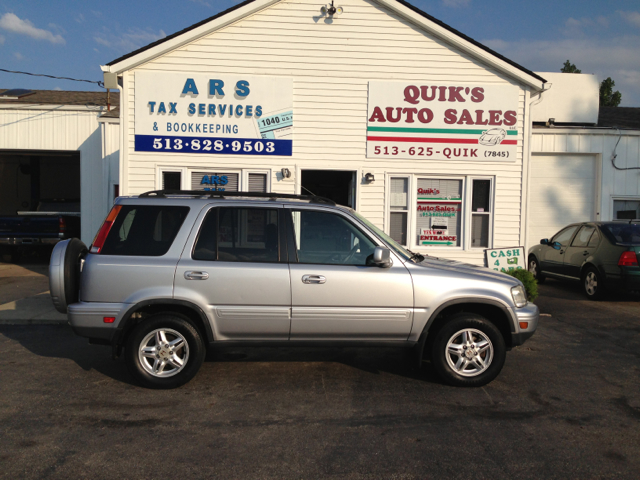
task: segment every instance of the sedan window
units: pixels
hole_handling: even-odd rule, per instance
[[[566,228],[557,234],[553,237],[551,243],[559,242],[562,245],[568,245],[572,237],[576,230],[577,230],[578,226],[571,226]]]
[[[583,226],[574,239],[571,246],[580,247],[584,247],[588,246],[591,237],[596,227],[590,226]]]

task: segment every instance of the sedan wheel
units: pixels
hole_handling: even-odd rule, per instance
[[[584,292],[587,298],[595,300],[599,299],[603,297],[605,292],[602,278],[598,271],[594,267],[589,267],[583,275],[582,279]]]
[[[541,274],[537,258],[535,256],[531,255],[529,258],[529,267],[528,269],[532,274],[536,280],[538,284],[542,283],[545,281],[545,277]]]

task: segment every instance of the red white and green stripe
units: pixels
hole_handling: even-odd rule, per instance
[[[367,141],[388,142],[433,143],[446,144],[478,144],[478,139],[487,129],[434,128],[381,127],[374,127],[371,126],[367,127]],[[500,145],[517,145],[517,139],[503,139]],[[518,135],[518,130],[507,130],[507,137],[514,137]],[[469,138],[472,136],[476,138]]]

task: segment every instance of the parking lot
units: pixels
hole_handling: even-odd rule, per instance
[[[89,345],[64,325],[0,325],[0,348],[4,361],[0,370],[0,477],[5,478],[320,478],[637,478],[640,467],[640,297],[619,295],[599,303],[583,299],[578,286],[550,280],[540,287],[539,307],[544,315],[533,339],[508,354],[504,370],[494,382],[480,389],[461,389],[442,385],[428,367],[420,370],[406,352],[389,349],[236,349],[211,353],[197,377],[179,390],[148,391],[133,384],[122,359],[112,361],[110,347]],[[46,282],[45,267],[26,265],[25,269],[40,280],[0,280],[0,303],[19,301],[16,282],[35,296]]]

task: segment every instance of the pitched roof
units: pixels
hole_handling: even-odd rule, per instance
[[[93,92],[85,91],[40,90],[33,90],[33,94],[26,95],[16,99],[2,99],[1,94],[9,89],[0,89],[0,104],[26,104],[59,105],[88,106],[92,105],[101,106],[107,106],[107,97],[106,92],[102,91]],[[110,102],[112,107],[117,107],[119,104],[119,91],[110,91]]]
[[[532,71],[507,58],[491,49],[423,11],[403,0],[377,0],[382,4],[391,2],[399,4],[444,29],[474,46],[481,49],[500,60],[543,83],[547,81]],[[257,0],[246,0],[226,10],[204,20],[166,37],[116,59],[106,64],[106,66],[112,66],[152,48],[189,32],[208,23],[220,18],[256,1]]]
[[[616,127],[626,129],[633,129],[640,130],[640,108],[636,107],[600,107],[598,118],[598,126],[603,127]]]

